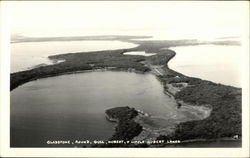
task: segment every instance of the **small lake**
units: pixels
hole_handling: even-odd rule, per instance
[[[200,119],[199,110],[188,107],[177,108],[175,100],[164,93],[163,87],[160,81],[152,74],[141,74],[130,72],[106,71],[97,71],[91,72],[65,75],[47,78],[29,82],[15,89],[11,93],[11,136],[11,147],[37,147],[54,146],[52,145],[47,145],[45,141],[52,140],[106,140],[111,137],[114,131],[115,124],[108,121],[105,117],[105,110],[115,107],[124,106],[128,106],[142,110],[152,116],[157,116],[157,118],[163,120],[166,127],[172,126],[180,122],[191,120]]]
[[[22,71],[29,69],[37,65],[42,64],[52,64],[52,61],[48,59],[48,56],[52,55],[68,53],[82,52],[95,51],[108,50],[123,49],[136,47],[138,45],[131,43],[116,41],[50,41],[48,42],[32,42],[16,43],[12,43],[11,46],[11,72],[15,72]]]
[[[176,51],[176,56],[172,59],[171,59],[169,63],[169,67],[174,70],[188,76],[196,77],[214,82],[237,87],[241,87],[241,55],[242,55],[240,46],[206,45],[199,45],[195,46],[190,46],[174,47],[168,48]]]
[[[156,53],[145,53],[145,51],[130,51],[132,52],[127,52],[123,54],[126,55],[136,55],[145,56],[149,56],[156,55]]]

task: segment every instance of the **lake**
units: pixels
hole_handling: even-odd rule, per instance
[[[133,51],[124,53],[122,54],[126,55],[135,55],[148,56],[156,55],[156,53],[145,53],[145,51]]]
[[[168,48],[176,52],[176,56],[170,60],[169,65],[170,68],[187,76],[196,77],[214,82],[237,87],[241,87],[241,56],[242,54],[240,46],[215,45],[198,45],[194,46],[190,46],[174,47]]]
[[[54,145],[47,145],[45,141],[52,140],[106,140],[111,137],[114,132],[115,123],[108,122],[105,117],[105,110],[115,107],[124,106],[128,106],[142,110],[152,116],[158,116],[154,119],[166,120],[164,122],[167,128],[184,121],[201,119],[202,111],[191,107],[187,107],[177,108],[175,100],[164,93],[163,85],[153,74],[140,74],[132,72],[106,71],[96,71],[83,73],[65,75],[36,80],[25,84],[15,89],[11,93],[11,131],[10,135],[12,147],[50,147]],[[72,147],[76,145],[68,145]]]
[[[50,145],[45,142],[49,141],[64,140],[76,141],[74,140],[106,140],[111,137],[114,132],[115,124],[106,120],[105,115],[105,110],[115,107],[124,106],[130,106],[148,113],[152,117],[154,122],[161,122],[161,125],[167,128],[186,121],[202,119],[204,111],[191,106],[184,106],[178,109],[175,100],[164,93],[163,84],[153,75],[148,73],[144,74],[140,74],[132,72],[106,71],[95,71],[90,72],[57,76],[29,82],[15,89],[11,93],[11,147],[58,147],[65,146],[72,147],[76,146],[80,147],[84,145],[73,144],[67,145]],[[238,46],[228,46],[201,45],[197,46],[174,47],[170,48],[177,52],[177,55],[169,62],[170,68],[189,76],[192,76],[234,86],[240,87],[240,54]],[[14,43],[10,46],[12,50],[11,71],[14,72],[28,69],[40,64],[53,64],[46,56],[65,53],[83,52],[113,49],[131,48],[138,45],[124,42],[112,41],[63,41],[61,42],[38,42]],[[126,55],[145,55],[144,50],[124,53]],[[154,55],[154,53],[146,54],[147,55]]]
[[[51,41],[47,42],[34,42],[16,43],[12,43],[11,46],[11,73],[15,72],[22,71],[33,68],[35,66],[41,64],[52,64],[52,61],[48,59],[48,56],[67,53],[84,52],[94,51],[109,50],[132,48],[137,46],[136,44],[124,42],[116,41]]]

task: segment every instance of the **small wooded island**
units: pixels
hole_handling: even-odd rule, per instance
[[[237,135],[240,140],[242,129],[242,120],[241,116],[242,110],[241,100],[242,96],[240,88],[218,84],[208,81],[183,75],[168,68],[167,62],[175,56],[175,52],[166,48],[173,46],[177,46],[201,44],[206,44],[192,40],[166,41],[152,41],[148,40],[144,41],[131,40],[136,37],[124,36],[111,36],[115,39],[110,38],[110,40],[119,40],[138,44],[136,48],[127,49],[73,53],[50,56],[49,59],[54,60],[63,60],[65,61],[57,64],[38,67],[30,70],[13,73],[10,76],[10,91],[25,83],[37,79],[69,73],[75,73],[100,69],[126,71],[133,71],[141,73],[149,72],[155,74],[164,86],[164,90],[179,102],[178,106],[182,106],[181,102],[188,103],[193,106],[202,106],[207,105],[211,108],[211,112],[209,116],[201,120],[197,120],[179,123],[171,134],[158,136],[160,137],[156,139],[171,140],[176,140],[185,141],[199,139],[209,139],[232,138]],[[131,140],[143,130],[141,125],[133,120],[139,113],[131,107],[118,107],[111,109],[107,109],[106,113],[109,120],[118,122],[114,134],[110,140],[115,140],[120,139],[127,140]],[[147,53],[157,53],[152,56],[126,55],[123,54],[130,51],[144,51]],[[212,44],[234,44],[236,43],[220,41]],[[94,40],[101,40],[101,38],[94,37]],[[88,40],[92,39],[89,36]]]

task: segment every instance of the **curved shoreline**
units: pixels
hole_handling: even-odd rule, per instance
[[[232,113],[232,111],[228,111],[230,116],[236,117],[234,121],[241,125],[241,118],[239,117],[241,113],[241,92],[239,88],[217,84],[209,81],[203,80],[197,78],[189,77],[170,69],[167,64],[175,55],[175,52],[167,49],[162,51],[162,47],[166,47],[165,45],[155,46],[155,49],[144,47],[148,42],[144,43],[140,40],[140,44],[137,48],[115,50],[111,51],[103,51],[84,53],[77,53],[57,55],[49,57],[52,59],[63,59],[66,61],[55,65],[50,65],[16,73],[11,74],[11,85],[10,89],[12,90],[25,83],[38,79],[72,73],[85,72],[93,71],[102,69],[126,71],[130,70],[143,73],[150,72],[156,76],[163,84],[165,92],[170,92],[171,96],[178,100],[178,99],[188,103],[195,104],[199,106],[205,103],[211,105],[213,109],[210,116],[204,120],[184,122],[179,124],[176,131],[169,137],[172,139],[189,140],[193,140],[204,136],[205,133],[202,130],[200,135],[191,135],[183,137],[183,134],[188,131],[193,131],[193,128],[204,127],[199,125],[214,117],[221,117],[213,110],[219,108],[219,114],[223,114],[219,105],[223,105],[224,107],[231,102],[234,103],[230,107],[232,110],[237,109],[236,113]],[[136,51],[134,50],[148,52],[151,50],[158,54],[149,57],[133,56],[123,55],[123,53],[130,51]],[[235,126],[237,129],[229,132],[223,130],[220,134],[231,137],[235,135],[241,136],[241,126]],[[178,92],[174,93],[170,90],[168,84],[173,85],[179,83],[187,83],[188,86],[179,88]],[[213,135],[205,135],[205,137],[217,138],[217,134]],[[220,92],[219,96],[213,96],[212,94],[218,90]],[[162,137],[168,141],[169,136]],[[217,122],[215,119],[211,122]],[[227,101],[223,102],[224,98]]]
[[[128,72],[141,73],[143,74],[148,72],[139,71],[132,69],[121,69],[114,67],[107,67],[105,68],[90,69],[86,70],[81,70],[66,72],[59,73],[54,75],[46,75],[40,78],[33,78],[24,83],[23,83],[12,89],[11,90],[11,91],[19,87],[20,86],[29,82],[37,80],[42,79],[53,77],[61,76],[64,75],[69,75],[81,73],[97,72],[112,71],[117,71]]]
[[[222,45],[206,44],[207,45],[192,46],[188,46],[170,47],[169,49],[176,52],[176,58],[175,58],[169,62],[169,67],[174,70],[186,75],[214,82],[215,83],[232,86],[234,87],[241,88],[240,80],[238,72],[239,72],[238,66],[241,65],[237,61],[239,60],[239,56],[241,53],[240,46],[231,45],[223,46]]]

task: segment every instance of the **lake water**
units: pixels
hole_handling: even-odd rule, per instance
[[[176,55],[169,63],[170,68],[176,71],[184,74],[188,76],[197,77],[202,79],[209,80],[214,82],[237,87],[241,87],[241,55],[242,55],[240,46],[206,45],[198,45],[196,46],[190,46],[174,47],[168,48],[175,51]]]
[[[127,52],[123,54],[126,55],[135,55],[148,56],[156,55],[156,53],[145,53],[145,51],[130,51],[132,52]]]
[[[202,114],[199,110],[188,107],[177,108],[175,100],[164,94],[163,86],[157,78],[151,74],[141,74],[130,72],[104,71],[97,72],[80,73],[47,78],[29,82],[15,89],[11,93],[11,147],[35,147],[54,146],[52,145],[47,145],[45,141],[52,140],[106,140],[111,137],[114,130],[115,124],[110,122],[105,119],[105,110],[115,107],[124,106],[130,106],[143,111],[153,116],[157,116],[155,119],[165,120],[164,124],[168,127],[184,121],[191,120],[200,119]],[[76,144],[68,146],[78,146]]]
[[[132,48],[137,46],[136,44],[124,42],[116,41],[50,41],[48,42],[34,42],[16,43],[12,43],[11,46],[11,72],[15,72],[22,71],[29,69],[37,65],[42,64],[52,64],[52,61],[47,58],[48,56],[52,55],[68,53],[83,52],[93,51],[108,50],[123,49],[128,48]]]
[[[124,72],[106,71],[104,72],[92,72],[59,76],[33,81],[25,84],[17,88],[11,92],[11,147],[47,147],[54,146],[58,147],[58,145],[49,145],[45,143],[49,140],[106,140],[111,137],[114,132],[115,124],[110,122],[105,119],[105,110],[113,107],[126,106],[134,107],[152,115],[154,119],[158,119],[158,122],[162,122],[163,126],[170,127],[184,121],[202,119],[203,111],[192,107],[184,107],[177,109],[175,100],[164,93],[163,86],[155,76],[151,74],[140,74],[129,72]],[[177,55],[169,62],[170,68],[189,76],[192,76],[238,87],[240,87],[240,47],[234,46],[198,45],[200,46],[190,46],[170,48],[177,52]],[[115,41],[64,41],[62,42],[39,42],[17,43],[11,45],[11,71],[14,72],[28,69],[36,65],[44,63],[51,64],[46,56],[65,53],[83,52],[113,49],[131,48],[137,46],[134,44]],[[128,52],[124,55],[146,55],[143,51]],[[64,146],[81,146],[83,145],[72,144]]]

